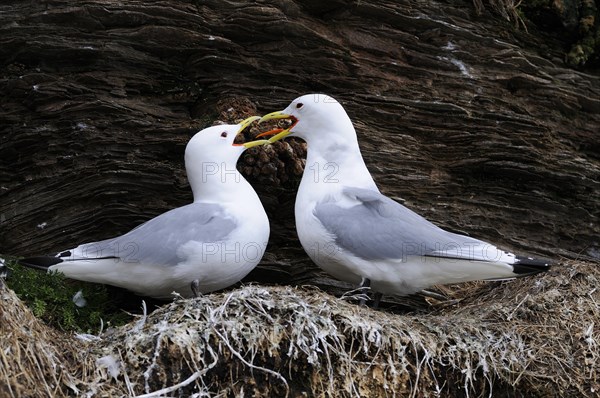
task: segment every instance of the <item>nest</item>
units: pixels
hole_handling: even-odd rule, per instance
[[[6,287],[2,278],[0,280],[0,396],[7,397],[62,396],[69,391],[74,392],[78,391],[76,386],[79,378],[75,375],[79,373],[76,363],[79,355],[77,344],[71,345],[72,337],[64,335],[55,330],[48,327],[35,317],[32,313],[17,297],[14,292]]]
[[[84,341],[61,335],[38,322],[10,291],[3,287],[1,342],[0,392],[2,396],[33,396],[44,390],[50,395],[123,396],[291,396],[431,397],[596,396],[600,387],[597,363],[600,353],[597,326],[600,313],[599,271],[596,263],[568,262],[542,276],[506,282],[462,284],[453,294],[460,300],[416,313],[394,314],[348,303],[311,287],[296,288],[287,286],[264,287],[254,285],[189,300],[179,299],[129,324]]]

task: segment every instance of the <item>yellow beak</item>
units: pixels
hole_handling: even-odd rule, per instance
[[[251,148],[257,146],[261,146],[263,145],[270,144],[269,140],[261,139],[262,140],[258,140],[247,142],[240,145],[244,146],[246,149]]]
[[[244,130],[253,122],[262,118],[258,116],[252,116],[245,119],[241,122],[239,123],[240,127],[236,135],[238,135]]]
[[[260,118],[258,122],[259,124],[265,121],[277,119],[291,119],[293,122],[291,126],[286,129],[275,129],[261,133],[256,137],[261,137],[266,136],[275,135],[266,141],[269,143],[273,143],[286,137],[291,133],[290,129],[296,124],[298,120],[292,115],[286,114],[281,111],[277,111],[267,114]]]
[[[239,123],[240,127],[236,135],[236,136],[243,132],[250,124],[257,120],[262,119],[258,116],[252,116],[248,118]],[[256,146],[263,145],[268,143],[268,141],[263,139],[264,140],[257,140],[248,142],[241,144],[233,144],[236,146],[241,145],[239,146],[243,146],[247,149]]]
[[[288,119],[294,117],[291,115],[283,113],[283,111],[277,111],[265,115],[260,118],[259,119],[259,124],[266,121],[270,120],[279,119]]]

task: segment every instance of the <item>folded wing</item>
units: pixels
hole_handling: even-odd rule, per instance
[[[492,262],[501,262],[512,264],[520,262],[514,254],[503,251],[491,244],[477,239],[443,230],[416,213],[376,191],[358,188],[345,188],[343,193],[350,202],[357,203],[353,206],[343,207],[332,201],[324,201],[315,207],[314,214],[328,232],[332,234],[340,247],[356,256],[366,260],[384,260],[389,259],[405,261],[412,256],[420,256]]]
[[[225,239],[236,228],[236,222],[225,214],[221,206],[215,204],[193,203],[162,214],[152,219],[121,236],[101,241],[83,244],[73,249],[64,251],[55,256],[27,258],[19,261],[25,265],[38,268],[45,268],[64,261],[96,260],[107,259],[132,263],[149,263],[155,265],[176,265],[181,259],[178,250],[182,245],[190,241],[205,243],[219,242]]]

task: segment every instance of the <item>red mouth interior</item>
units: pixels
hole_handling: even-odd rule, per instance
[[[248,141],[248,137],[251,135],[250,132],[251,129],[256,128],[256,123],[251,123],[251,124],[247,126],[244,130],[240,131],[236,136],[233,143],[232,142],[232,146],[242,146],[246,142],[252,141],[254,139],[250,138]]]
[[[269,136],[277,134],[285,130],[290,130],[298,123],[298,119],[294,116],[290,116],[287,118],[283,120],[291,120],[292,122],[290,126],[286,128],[277,128],[264,132],[261,133],[256,136],[258,138],[266,136]]]

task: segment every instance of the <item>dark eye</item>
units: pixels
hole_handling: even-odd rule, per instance
[[[227,132],[222,132],[221,135],[221,137],[226,138],[227,136]]]
[[[297,109],[299,109],[303,107],[303,103],[297,103],[296,106]]]

